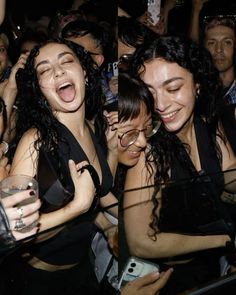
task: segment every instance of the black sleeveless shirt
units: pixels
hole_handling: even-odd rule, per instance
[[[162,205],[160,210],[160,214],[158,226],[161,232],[168,232],[186,234],[216,234],[227,233],[230,228],[228,228],[228,223],[231,223],[224,205],[220,198],[222,192],[224,187],[224,180],[221,172],[221,168],[207,124],[199,118],[194,118],[194,124],[197,144],[202,170],[197,172],[185,148],[186,159],[188,163],[188,169],[176,158],[173,159],[171,170],[171,182],[162,190]]]
[[[87,156],[78,142],[73,135],[63,124],[59,124],[59,133],[62,138],[58,144],[58,151],[59,159],[54,156],[53,152],[46,153],[40,150],[38,169],[38,173],[37,177],[39,185],[40,196],[43,204],[42,209],[45,212],[54,211],[64,206],[73,198],[74,188],[68,165],[68,160],[72,159],[77,163],[84,160],[88,160]],[[31,254],[48,263],[53,264],[60,265],[77,263],[83,259],[88,253],[92,239],[97,230],[93,222],[96,212],[95,203],[88,212],[80,215],[72,221],[67,224],[64,229],[50,239],[32,246]],[[90,128],[91,137],[95,147],[98,159],[101,167],[102,173],[101,189],[98,197],[105,196],[111,189],[113,181],[111,173],[104,153],[97,139]]]

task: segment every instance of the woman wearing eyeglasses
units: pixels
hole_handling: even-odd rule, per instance
[[[145,151],[148,145],[148,141],[151,136],[155,134],[160,126],[160,121],[156,121],[156,117],[153,113],[154,105],[152,94],[142,80],[131,77],[128,73],[121,73],[119,76],[119,117],[118,140],[118,160],[119,162],[116,183],[117,189],[121,196],[120,200],[119,231],[119,265],[121,270],[124,265],[129,255],[123,225],[122,191],[127,169],[136,165],[140,156],[145,154]],[[158,285],[153,286],[153,281],[147,281],[144,285],[138,287],[140,294],[148,294],[145,292],[155,293],[163,287]],[[138,281],[122,289],[121,294],[126,293],[132,294],[137,293],[136,285]]]
[[[127,74],[123,73],[119,75],[119,117],[118,140],[118,159],[119,163],[130,167],[135,165],[138,161],[141,153],[145,151],[147,145],[147,141],[158,129],[161,121],[153,120],[153,98],[151,93],[143,82],[134,78],[132,78]]]

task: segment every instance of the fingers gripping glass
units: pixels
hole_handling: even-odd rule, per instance
[[[138,139],[140,132],[143,132],[145,136],[147,139],[154,135],[158,130],[160,127],[161,123],[159,120],[152,125],[148,126],[144,129],[133,129],[128,131],[124,133],[120,136],[118,135],[119,140],[122,147],[127,147],[133,144]]]

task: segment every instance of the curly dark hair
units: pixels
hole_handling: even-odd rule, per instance
[[[217,117],[221,99],[220,96],[222,85],[217,70],[212,62],[211,56],[207,49],[198,45],[190,39],[182,36],[162,36],[150,43],[144,45],[135,53],[131,71],[136,75],[140,75],[141,71],[145,71],[145,67],[144,63],[156,58],[162,58],[169,62],[176,63],[190,72],[193,76],[194,82],[200,84],[198,99],[196,100],[195,113],[204,117],[208,123],[216,123],[216,117]]]
[[[137,48],[145,42],[150,41],[148,40],[156,39],[159,35],[155,33],[146,26],[141,23],[132,17],[120,16],[118,18],[118,37],[121,41],[123,43],[128,46],[133,46],[131,47]]]
[[[181,67],[189,71],[193,76],[194,82],[199,84],[199,92],[195,102],[194,115],[202,117],[209,127],[215,147],[215,150],[220,161],[222,158],[221,152],[216,141],[216,134],[220,133],[220,137],[225,140],[223,134],[221,134],[218,128],[220,107],[222,103],[221,92],[222,87],[218,73],[212,62],[211,57],[208,51],[191,40],[183,36],[162,36],[150,43],[144,45],[136,51],[133,57],[131,71],[134,76],[140,76],[145,70],[145,65],[150,61],[156,58],[160,58],[172,63],[176,63]],[[190,152],[190,147],[184,143],[180,141],[176,134],[167,132],[163,125],[159,130],[157,135],[153,137],[150,141],[152,148],[147,154],[147,161],[152,161],[156,169],[154,178],[156,188],[152,198],[154,206],[152,213],[152,221],[150,224],[151,228],[158,232],[157,226],[158,218],[156,215],[156,210],[158,206],[158,202],[156,198],[156,194],[160,183],[165,183],[170,180],[168,173],[175,158],[176,160],[191,173],[195,173],[186,158],[185,149]]]
[[[103,104],[102,99],[100,81],[100,72],[93,61],[90,55],[80,46],[70,41],[62,39],[50,39],[34,48],[29,55],[24,69],[20,69],[17,73],[16,77],[18,89],[17,106],[17,117],[15,135],[16,133],[15,144],[20,139],[24,132],[31,128],[37,128],[38,139],[35,143],[35,147],[37,150],[39,145],[46,151],[56,150],[58,139],[62,137],[57,130],[58,122],[54,115],[50,106],[47,102],[40,89],[35,68],[35,57],[39,54],[40,48],[50,43],[57,43],[66,45],[75,52],[80,62],[82,67],[86,74],[85,97],[85,115],[86,119],[95,121],[95,125],[100,130],[104,130],[105,127],[104,118],[102,114],[102,108]],[[101,139],[105,140],[104,137]]]

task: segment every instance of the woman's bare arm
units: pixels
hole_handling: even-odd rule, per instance
[[[124,217],[126,236],[127,234],[127,240],[131,254],[141,257],[152,258],[162,258],[176,256],[212,248],[225,247],[226,242],[230,240],[229,236],[225,235],[203,236],[195,236],[171,233],[158,233],[155,240],[149,236],[153,233],[149,226],[151,219],[151,214],[153,207],[151,199],[153,188],[147,188],[145,189],[135,190],[125,193],[124,198]],[[145,155],[142,155],[137,165],[128,170],[125,189],[132,189],[140,187],[144,187],[150,184],[147,180],[150,176],[145,166]],[[159,198],[159,204],[161,201],[160,196],[156,196]],[[178,201],[178,196],[176,196],[176,201]]]

